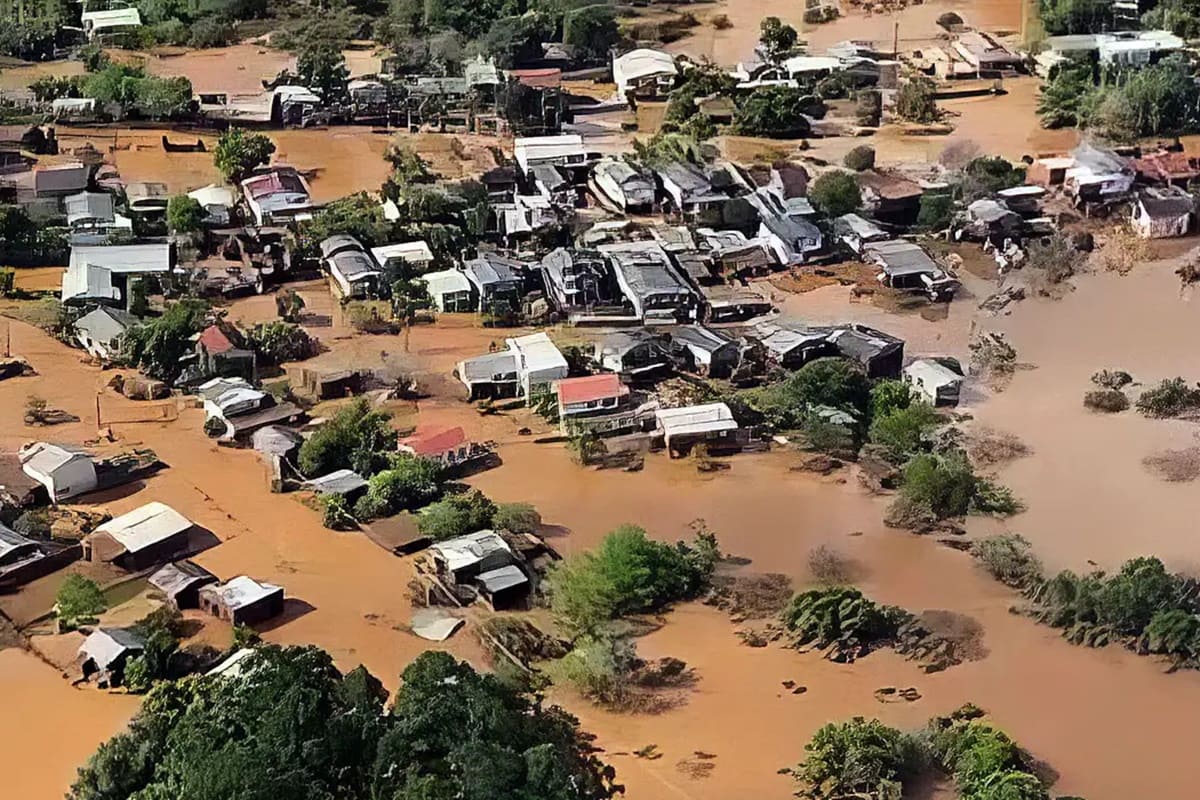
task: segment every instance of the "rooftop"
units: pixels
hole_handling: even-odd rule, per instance
[[[629,394],[629,390],[615,373],[604,373],[590,376],[560,380],[555,384],[560,402],[566,405],[591,402],[616,397],[622,397]]]
[[[667,436],[675,436],[683,434],[706,433],[737,429],[738,425],[734,419],[731,411],[725,403],[713,403],[709,404],[669,409],[661,409],[655,412],[657,422]]]
[[[178,512],[161,502],[153,501],[96,527],[95,534],[107,534],[119,543],[130,553],[136,553],[191,528],[194,524]]]
[[[448,569],[452,572],[481,563],[489,554],[505,552],[511,556],[511,548],[500,535],[491,530],[483,530],[474,533],[445,540],[431,546],[432,550],[446,562]]]
[[[206,587],[204,591],[213,593],[219,598],[223,605],[232,610],[236,610],[247,607],[276,594],[282,595],[283,587],[263,582],[259,582],[247,576],[239,576],[219,585]]]
[[[306,482],[306,487],[321,495],[336,494],[344,495],[365,488],[368,484],[367,480],[354,471],[347,469],[341,469],[320,477],[312,479]]]
[[[96,628],[84,641],[78,650],[79,654],[90,658],[98,669],[105,670],[125,653],[132,651],[141,651],[144,647],[143,639],[131,629],[123,628]]]
[[[165,565],[152,574],[147,581],[152,585],[169,596],[177,594],[194,585],[216,582],[216,576],[189,560],[185,560]]]
[[[459,447],[467,442],[467,438],[462,426],[443,429],[419,429],[412,435],[399,440],[399,445],[412,451],[415,455],[423,457],[436,456]]]
[[[63,466],[77,459],[90,459],[87,453],[82,449],[43,442],[37,442],[20,449],[19,457],[26,472],[34,471],[42,475],[50,475]]]

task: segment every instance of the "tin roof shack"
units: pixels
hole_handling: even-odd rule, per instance
[[[497,532],[490,530],[483,530],[477,532],[449,539],[433,544],[430,549],[435,569],[448,583],[467,585],[479,574],[516,563],[514,555],[508,543]]]
[[[517,356],[507,349],[459,362],[455,370],[457,376],[467,388],[469,401],[486,398],[496,399],[517,397],[520,390]]]
[[[949,406],[958,406],[962,384],[965,379],[961,372],[951,368],[948,363],[949,359],[941,360],[930,358],[919,358],[903,369],[903,378],[921,397],[924,401],[936,407]]]
[[[54,165],[46,165],[35,167],[33,171],[33,189],[35,198],[63,198],[86,191],[93,168],[81,162]]]
[[[282,614],[284,607],[284,587],[254,580],[246,576],[238,576],[222,584],[209,584],[199,589],[198,596],[200,608],[214,617],[228,621],[233,625],[255,625]]]
[[[480,299],[480,308],[486,312],[497,315],[509,314],[514,315],[520,311],[523,292],[523,272],[526,266],[523,262],[491,252],[481,252],[477,258],[464,262],[462,270],[465,276],[474,288],[476,294]]]
[[[84,641],[78,650],[77,663],[85,680],[95,680],[101,688],[120,686],[123,680],[125,666],[130,658],[136,657],[143,652],[145,644],[141,637],[132,629],[124,628],[96,628]]]
[[[79,558],[81,550],[78,544],[29,539],[0,523],[0,590],[10,591],[62,568]]]
[[[613,79],[617,86],[617,92],[620,97],[648,100],[664,97],[674,87],[679,71],[672,55],[662,51],[645,48],[639,48],[618,56],[614,56],[612,66]]]
[[[651,377],[670,366],[669,341],[665,335],[639,329],[613,331],[593,344],[593,360],[602,369],[637,378]]]
[[[828,329],[810,329],[802,326],[766,323],[761,323],[755,327],[752,338],[764,347],[768,362],[793,371],[818,358],[838,355],[837,350],[829,340]]]
[[[426,273],[415,279],[424,282],[437,310],[446,313],[469,313],[478,310],[477,294],[472,283],[463,271],[455,269]]]
[[[700,169],[690,163],[674,162],[654,169],[664,196],[664,211],[674,210],[690,222],[696,224],[716,225],[722,222],[724,209],[730,199],[728,195],[715,189],[710,181]]]
[[[1024,71],[1025,62],[1023,57],[1006,46],[990,33],[972,30],[959,34],[953,45],[954,50],[965,62],[971,66],[980,77],[993,77],[1005,72]]]
[[[75,339],[91,357],[108,362],[119,354],[122,336],[131,328],[141,322],[137,318],[125,311],[105,306],[99,306],[74,322]]]
[[[619,292],[613,284],[613,279],[602,255],[596,251],[558,248],[546,255],[541,262],[545,285],[555,306],[564,313],[604,306],[620,305]]]
[[[240,184],[244,200],[257,225],[283,224],[289,221],[306,217],[314,208],[308,183],[294,168],[286,166],[275,166],[244,180]]]
[[[518,565],[513,564],[478,574],[474,581],[480,596],[496,611],[527,608],[530,589],[530,580]]]
[[[1163,187],[1148,187],[1138,193],[1133,205],[1131,223],[1138,236],[1144,239],[1172,238],[1186,236],[1192,227],[1192,219],[1196,209],[1196,202],[1194,196],[1178,186],[1165,186]]]
[[[426,242],[419,240],[408,242],[390,244],[370,249],[371,254],[379,266],[384,269],[406,265],[410,274],[421,275],[429,271],[435,260],[434,254]]]
[[[695,231],[709,251],[710,261],[722,277],[727,280],[760,277],[769,274],[774,264],[767,248],[767,243],[761,239],[749,239],[738,230],[727,230],[717,231],[710,228],[701,228]]]
[[[649,214],[653,209],[655,194],[655,184],[652,176],[637,169],[624,159],[613,157],[609,157],[600,161],[594,169],[592,179],[594,185],[600,194],[623,212],[631,214]]]
[[[713,448],[738,444],[738,426],[728,406],[723,402],[671,409],[660,409],[655,412],[658,431],[662,436],[670,457],[687,454],[696,444],[703,443]]]
[[[569,373],[569,367],[562,354],[546,334],[540,332],[506,340],[509,349],[516,356],[521,389],[524,397],[531,399],[550,391],[554,382],[566,378]]]
[[[646,324],[671,324],[695,319],[697,311],[697,300],[685,281],[674,272],[668,256],[661,246],[653,242],[623,242],[601,245],[597,249],[608,259],[620,289],[633,307],[636,315]]]
[[[1040,186],[1032,185],[1021,185],[998,191],[996,196],[1008,209],[1024,217],[1040,217],[1042,212],[1042,201],[1046,194],[1046,189]]]
[[[898,338],[861,324],[852,324],[836,327],[829,334],[829,340],[836,349],[840,356],[859,362],[870,379],[891,378],[900,378],[903,361],[904,341]]]
[[[410,436],[399,439],[397,451],[436,462],[449,471],[456,471],[491,460],[493,453],[492,448],[484,444],[470,441],[461,427],[450,428],[419,428]]]
[[[368,481],[357,473],[349,469],[341,469],[322,476],[306,481],[304,487],[320,496],[337,495],[344,497],[351,503],[366,491],[368,487]]]
[[[984,197],[969,204],[963,214],[962,225],[954,232],[957,239],[967,239],[973,241],[990,241],[993,245],[1002,246],[1006,240],[1018,238],[1022,227],[1022,220],[1020,216],[1009,209],[1004,203]]]
[[[218,582],[216,576],[189,560],[182,560],[165,565],[152,574],[148,580],[149,584],[164,594],[169,605],[180,610],[199,607],[199,590],[204,586]]]
[[[39,543],[12,530],[0,522],[0,573],[18,564],[42,556]]]
[[[483,173],[479,179],[486,189],[490,202],[506,202],[511,201],[517,191],[519,177],[516,168],[509,166],[497,166]]]
[[[132,220],[116,216],[112,194],[105,192],[85,192],[64,197],[63,204],[68,226],[71,230],[73,237],[91,236],[106,236],[110,233],[121,230],[132,232]]]
[[[206,414],[204,430],[210,436],[224,442],[246,439],[259,429],[271,425],[293,422],[304,413],[299,407],[287,401],[279,402],[270,394],[253,388],[243,382],[239,385],[217,379],[199,386],[199,393],[204,399],[203,403]]]
[[[98,484],[96,466],[91,456],[82,450],[44,442],[36,442],[23,447],[18,453],[24,473],[45,487],[51,503],[56,503],[95,490]]]
[[[376,262],[358,240],[348,235],[340,234],[324,239],[320,245],[322,260],[324,265],[342,297],[354,299],[374,297],[379,291],[382,272]]]
[[[778,263],[784,267],[804,263],[823,249],[824,242],[821,230],[779,195],[764,189],[760,189],[746,196],[746,200],[756,209],[759,215],[759,227],[756,236],[764,242]]]
[[[671,353],[676,369],[705,377],[723,379],[731,376],[739,364],[741,346],[737,341],[723,332],[700,325],[674,327],[670,332],[670,343]]]
[[[713,323],[743,321],[770,313],[774,307],[767,284],[763,282],[753,282],[743,286],[735,284],[702,285],[700,289],[703,299],[704,308],[703,321]]]
[[[927,252],[917,244],[902,239],[868,244],[862,254],[865,261],[876,264],[880,269],[877,279],[883,286],[905,292],[925,294],[933,302],[952,300],[960,285],[958,281],[939,266]]]
[[[1128,160],[1112,152],[1084,143],[1072,151],[1073,166],[1066,170],[1063,183],[1066,194],[1074,200],[1077,207],[1083,207],[1089,215],[1094,209],[1102,209],[1126,199],[1133,186],[1133,170]]]
[[[72,245],[68,266],[62,277],[62,301],[67,304],[99,303],[126,307],[129,299],[129,282],[132,277],[148,275],[163,275],[173,271],[174,255],[171,245],[166,243],[121,245]]]
[[[877,219],[883,222],[903,226],[909,226],[916,223],[924,190],[916,183],[896,174],[867,171],[855,174],[861,190],[864,207]]]
[[[889,234],[873,223],[857,214],[847,214],[835,219],[833,223],[833,230],[839,241],[845,245],[856,254],[862,256],[868,244],[886,241],[891,238]]]
[[[630,391],[615,373],[603,373],[598,375],[560,380],[554,386],[557,399],[560,432],[566,437],[589,431],[601,435],[631,431],[637,427],[637,416],[634,409],[629,405]]]
[[[170,560],[188,551],[190,535],[194,528],[193,523],[175,510],[160,502],[154,501],[117,517],[97,527],[95,531],[83,540],[84,557],[93,562],[111,562],[129,571],[135,571]]]
[[[365,370],[348,370],[326,371],[304,367],[299,372],[299,386],[295,387],[299,392],[316,401],[347,397],[362,393],[372,376],[372,372]]]
[[[227,377],[239,376],[251,381],[257,379],[257,357],[254,351],[243,346],[245,342],[243,337],[237,329],[225,323],[218,323],[207,327],[197,335],[194,348],[195,358],[191,370],[200,380],[214,376]]]

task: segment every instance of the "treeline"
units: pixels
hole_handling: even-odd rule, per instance
[[[922,731],[913,734],[859,717],[844,723],[830,723],[820,728],[806,747],[806,759],[789,772],[797,782],[797,796],[811,800],[836,800],[853,797],[863,800],[894,800],[902,796],[921,778],[941,773],[954,781],[958,796],[964,800],[1049,800],[1048,786],[1036,772],[1034,760],[1005,734],[987,721],[982,710],[969,703],[946,717],[934,717]]]
[[[1173,668],[1200,669],[1200,581],[1187,575],[1169,573],[1159,558],[1141,557],[1127,561],[1112,575],[1099,570],[1080,575],[1068,569],[1047,577],[1027,541],[1018,535],[1008,534],[981,539],[972,546],[972,554],[993,577],[1021,591],[1029,602],[1024,611],[1038,621],[1061,630],[1064,638],[1075,644],[1097,647],[1116,642],[1140,654],[1166,656]]]
[[[1040,12],[1044,30],[1050,35],[1081,34],[1106,32],[1114,29],[1113,2],[1109,0],[1040,0]],[[1200,34],[1200,0],[1157,0],[1150,3],[1141,3],[1140,6],[1148,9],[1142,14],[1141,25],[1142,30],[1166,29],[1184,38],[1194,38]]]

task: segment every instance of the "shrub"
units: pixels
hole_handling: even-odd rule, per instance
[[[1049,794],[1039,778],[1030,771],[1031,767],[1020,748],[1000,730],[977,718],[980,712],[972,706],[967,706],[946,718],[937,718],[931,721],[927,734],[930,751],[940,767],[954,776],[960,797],[985,800],[1049,800]]]
[[[828,545],[821,545],[810,550],[807,561],[810,574],[819,583],[826,585],[840,585],[848,582],[850,575],[850,561],[842,554]]]
[[[910,80],[902,86],[896,96],[895,107],[897,115],[904,120],[920,123],[929,123],[937,121],[939,114],[935,99],[936,85],[929,78],[917,77]]]
[[[72,627],[80,622],[94,618],[107,609],[107,602],[98,585],[92,580],[77,574],[69,574],[56,593],[56,612],[61,625]]]
[[[450,495],[426,507],[417,518],[418,527],[421,533],[438,541],[468,534],[491,527],[496,510],[495,504],[477,489],[461,494]]]
[[[168,228],[172,233],[191,233],[201,230],[208,213],[197,200],[187,195],[177,195],[171,197],[168,203],[166,216]]]
[[[217,16],[206,16],[192,23],[189,44],[192,48],[209,48],[222,47],[231,43],[235,38],[234,26],[229,22]]]
[[[871,382],[857,364],[843,358],[822,358],[811,362],[789,375],[783,381],[746,393],[746,402],[752,410],[762,415],[765,423],[777,430],[795,429],[804,425],[811,409],[822,406],[849,413],[858,420],[869,419],[871,404]]]
[[[1050,283],[1055,284],[1060,283],[1081,271],[1087,261],[1087,256],[1074,247],[1069,238],[1058,232],[1043,240],[1035,240],[1028,245],[1025,266],[1042,272]]]
[[[396,456],[389,468],[375,474],[369,479],[367,492],[355,506],[356,515],[360,520],[365,518],[359,512],[359,503],[367,519],[385,516],[420,507],[434,500],[441,491],[441,469],[438,464],[427,459],[409,456]]]
[[[836,217],[857,211],[862,205],[862,198],[860,189],[855,178],[851,173],[839,170],[835,170],[821,174],[813,183],[808,195],[818,210],[830,217]]]
[[[882,99],[879,90],[865,89],[857,93],[856,118],[859,125],[866,127],[876,127],[880,125],[882,112]]]
[[[1092,375],[1091,381],[1098,386],[1108,389],[1117,390],[1121,390],[1134,381],[1133,377],[1127,372],[1120,370],[1111,371],[1106,369]]]
[[[843,159],[843,165],[848,169],[856,171],[861,171],[873,169],[876,162],[876,155],[875,150],[872,146],[866,145],[860,145],[850,150]]]
[[[1154,418],[1164,418],[1177,417],[1200,408],[1200,387],[1196,388],[1189,386],[1183,378],[1177,377],[1172,379],[1166,379],[1155,386],[1144,391],[1137,400],[1136,407],[1143,415]]]
[[[843,798],[874,798],[884,800],[901,797],[905,783],[915,777],[923,766],[922,752],[918,739],[875,720],[868,721],[857,717],[846,723],[828,723],[820,728],[805,747],[806,758],[790,773],[800,786],[797,796],[814,800],[839,800]]]
[[[837,586],[809,590],[795,595],[781,614],[782,625],[793,635],[798,645],[811,645],[818,649],[834,648],[830,655],[841,658],[841,654],[862,655],[894,639],[901,625],[911,617],[906,612],[893,606],[880,606],[863,595],[861,591],[853,587]]]
[[[373,410],[365,398],[358,398],[352,403],[336,412],[302,444],[298,457],[298,467],[304,476],[319,477],[341,469],[350,469],[368,477],[389,466],[388,452],[396,450],[397,433],[390,425],[390,415],[386,412]]]
[[[896,409],[874,419],[869,430],[869,438],[872,443],[884,447],[894,459],[902,461],[926,448],[928,436],[941,423],[941,417],[933,407],[923,402],[917,402],[906,408]]]
[[[1007,515],[1018,512],[1022,507],[1009,490],[975,475],[969,462],[959,451],[944,455],[928,454],[917,455],[905,466],[899,501],[903,503],[894,509],[899,518],[910,516],[919,520],[923,511],[936,520],[963,516],[970,512]]]
[[[910,385],[901,380],[883,379],[878,381],[872,386],[870,394],[871,400],[871,415],[873,419],[886,415],[894,411],[908,408],[916,400]]]
[[[550,672],[555,682],[566,682],[573,686],[582,694],[599,703],[615,706],[621,706],[630,692],[630,673],[637,661],[635,647],[630,640],[606,634],[580,636],[574,643],[570,652],[551,666]]]
[[[1098,389],[1087,392],[1084,396],[1083,403],[1090,410],[1108,413],[1115,413],[1127,410],[1130,406],[1130,402],[1126,395],[1114,389]]]
[[[920,227],[932,231],[940,231],[948,228],[954,218],[955,200],[950,193],[932,191],[925,193],[921,196],[917,222]]]
[[[257,353],[264,365],[276,365],[308,358],[316,354],[318,346],[316,341],[305,329],[294,323],[283,321],[272,321],[257,324],[245,332],[249,347]]]
[[[214,150],[214,164],[228,182],[237,183],[249,176],[255,168],[268,162],[276,148],[270,138],[264,134],[252,133],[236,128],[231,128],[220,135]]]
[[[529,534],[536,533],[541,525],[542,519],[535,507],[527,503],[505,503],[498,504],[492,522],[495,528],[517,534]]]
[[[323,526],[331,530],[352,530],[357,526],[351,514],[349,505],[345,496],[340,494],[329,494],[321,496],[320,500],[322,511],[322,518]]]
[[[741,135],[781,138],[797,138],[807,135],[812,129],[808,117],[822,117],[825,112],[824,104],[817,98],[800,89],[783,86],[766,86],[754,90],[740,105],[733,120],[735,130]]]
[[[1030,543],[1023,537],[1017,534],[1000,534],[976,541],[971,545],[971,554],[995,579],[1009,586],[1020,589],[1027,588],[1042,579],[1042,565],[1033,553]]]

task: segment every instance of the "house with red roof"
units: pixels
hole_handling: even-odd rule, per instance
[[[470,441],[462,427],[440,428],[433,427],[419,428],[410,436],[400,439],[398,443],[398,451],[437,462],[446,468],[454,468],[484,459],[491,454],[491,449],[486,445]]]
[[[600,434],[627,432],[637,428],[638,417],[630,402],[630,391],[616,373],[604,373],[585,377],[563,379],[555,383],[560,430],[565,435],[574,435],[585,431]]]
[[[256,379],[256,353],[252,350],[245,348],[241,333],[228,324],[218,322],[202,330],[195,339],[195,361],[185,374],[184,383],[206,380],[213,377],[242,377],[252,382]]]

